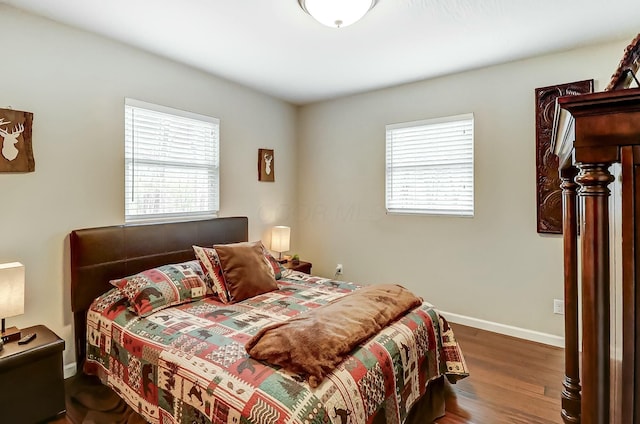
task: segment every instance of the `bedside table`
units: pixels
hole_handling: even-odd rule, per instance
[[[62,354],[66,343],[49,329],[42,325],[21,329],[22,336],[31,333],[35,333],[37,337],[25,345],[19,345],[17,341],[4,344],[4,348],[0,353],[0,415],[2,422],[11,423],[36,423],[55,416],[65,411],[65,399]]]
[[[312,263],[308,262],[300,261],[296,264],[293,264],[293,262],[289,261],[283,264],[282,264],[285,268],[294,270],[309,274],[311,274],[311,271]]]

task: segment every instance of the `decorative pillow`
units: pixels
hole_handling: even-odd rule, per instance
[[[215,249],[211,248],[197,246],[193,246],[195,255],[206,275],[205,279],[213,293],[217,295],[223,303],[228,303],[229,297],[220,262],[218,255]]]
[[[122,294],[127,297],[133,311],[138,315],[142,317],[167,307],[184,303],[199,299],[205,296],[207,290],[207,286],[199,275],[203,272],[197,261],[191,261],[186,263],[167,265],[147,270],[132,276],[109,281],[113,285],[119,288]]]
[[[211,295],[215,293],[207,282],[208,278],[204,272],[200,262],[198,259],[196,259],[189,261],[179,264],[190,268],[204,281],[207,288],[206,295]]]
[[[285,269],[269,252],[261,242],[263,253],[273,271],[274,278],[277,280],[281,279],[285,270]]]
[[[278,289],[273,270],[269,262],[264,255],[262,243],[258,241],[249,243],[238,243],[214,246],[220,262],[228,294],[228,302],[233,303]]]

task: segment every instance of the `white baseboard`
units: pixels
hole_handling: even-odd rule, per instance
[[[75,363],[68,364],[64,366],[63,370],[64,378],[66,379],[76,374],[76,363],[74,362]]]
[[[439,311],[448,321],[459,324],[484,330],[515,337],[531,341],[564,348],[565,344],[564,337],[508,325],[470,317],[444,311]]]

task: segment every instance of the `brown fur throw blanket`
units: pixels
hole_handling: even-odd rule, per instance
[[[284,322],[273,324],[262,329],[249,341],[245,348],[251,357],[280,366],[290,372],[308,376],[308,381],[311,387],[317,387],[325,376],[329,374],[356,346],[368,339],[411,309],[421,305],[422,300],[401,286],[386,284],[365,287],[318,308]]]

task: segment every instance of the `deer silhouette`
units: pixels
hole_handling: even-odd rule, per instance
[[[337,418],[339,417],[341,421],[341,424],[347,424],[349,420],[349,416],[351,415],[351,411],[347,409],[342,409],[336,408],[334,405],[334,414],[335,414],[333,418]]]
[[[271,164],[273,160],[273,156],[272,154],[264,153],[263,157],[266,165],[265,170],[266,174],[269,175],[271,174]]]
[[[0,134],[4,139],[2,154],[7,160],[12,161],[17,157],[19,152],[15,145],[18,141],[18,137],[21,135],[24,130],[24,124],[19,124],[14,127],[13,132],[9,133],[6,129],[0,128]],[[4,118],[0,118],[0,125],[9,124],[10,120],[5,122]]]
[[[192,386],[188,394],[188,395],[192,401],[193,396],[194,397],[200,401],[201,405],[205,405],[204,404],[202,397],[202,391],[198,386],[196,382],[196,384]]]

